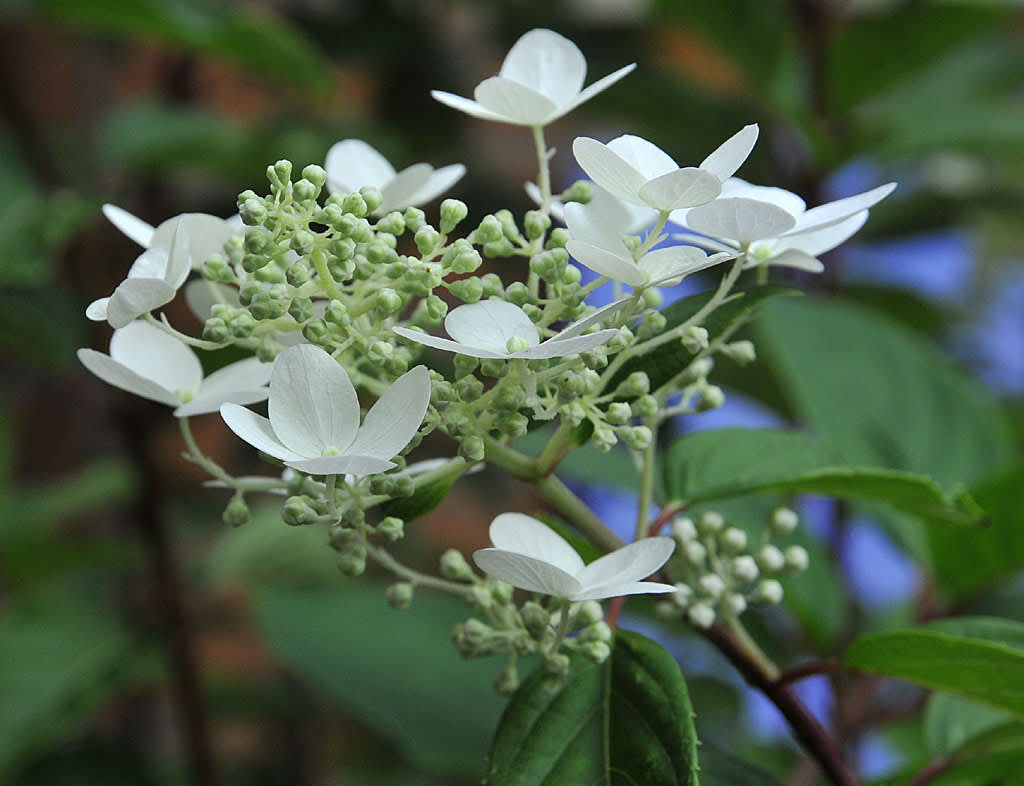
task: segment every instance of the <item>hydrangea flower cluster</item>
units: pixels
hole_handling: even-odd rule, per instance
[[[81,349],[82,364],[109,384],[174,407],[191,458],[232,494],[224,519],[236,525],[247,520],[247,496],[265,492],[287,496],[281,514],[287,524],[325,526],[344,572],[358,576],[369,561],[398,576],[387,599],[402,608],[421,586],[457,593],[487,618],[469,620],[456,631],[455,644],[464,655],[507,652],[511,663],[498,682],[502,691],[515,687],[515,657],[540,651],[556,676],[567,669],[566,648],[606,659],[610,634],[597,600],[633,594],[669,593],[696,626],[778,594],[770,574],[801,559],[796,551],[778,556],[770,545],[749,556],[735,529],[721,531],[709,513],[695,525],[676,522],[674,539],[641,537],[622,549],[595,526],[589,534],[610,554],[586,565],[573,547],[536,518],[512,511],[496,518],[490,529],[494,547],[476,552],[477,574],[457,551],[444,556],[440,577],[427,576],[399,563],[386,548],[463,474],[484,462],[537,485],[555,509],[579,528],[594,523],[553,473],[570,449],[588,440],[604,451],[621,442],[649,465],[659,424],[675,415],[720,406],[722,391],[707,381],[716,355],[752,361],[753,345],[709,332],[704,322],[730,296],[744,270],[772,265],[821,270],[820,255],[854,233],[893,184],[811,209],[789,191],[752,185],[735,177],[758,140],[756,124],[739,129],[696,166],[683,166],[650,141],[626,134],[606,143],[582,136],[571,149],[590,180],[553,193],[543,127],[629,74],[630,64],[586,87],[586,59],[573,43],[550,30],[532,30],[515,43],[496,76],[479,83],[472,99],[435,91],[437,100],[474,117],[530,127],[537,148],[538,178],[528,189],[538,205],[519,218],[506,209],[476,219],[466,232],[470,209],[458,199],[443,199],[434,225],[421,207],[442,195],[466,173],[463,165],[414,164],[399,171],[365,141],[347,139],[330,148],[324,166],[312,164],[296,173],[288,160],[268,166],[269,193],[242,192],[237,220],[187,213],[154,227],[112,205],[104,208],[108,219],[145,249],[111,296],[90,304],[86,315],[115,327],[109,355]],[[236,477],[203,454],[189,432],[188,416],[216,411],[239,438],[288,470],[265,478]],[[673,322],[660,309],[662,288],[700,271],[720,272],[720,282],[702,309]],[[182,291],[204,326],[201,337],[186,336],[156,312]],[[453,457],[426,465],[407,465],[406,458],[432,430],[450,437]],[[252,355],[204,379],[194,349],[212,353],[230,346]],[[536,457],[523,453],[515,442],[539,421],[552,424],[548,446]],[[677,368],[651,377],[644,361],[664,347],[676,347]],[[587,303],[592,290],[614,281],[618,298],[600,310]],[[502,260],[524,260],[529,272],[519,281],[502,272]],[[647,499],[638,516],[638,536],[647,533]],[[595,282],[583,285],[580,264],[599,274]],[[246,408],[267,399],[267,416]],[[660,571],[673,582],[644,581]],[[519,603],[513,587],[534,595]],[[376,400],[363,415],[360,399]]]

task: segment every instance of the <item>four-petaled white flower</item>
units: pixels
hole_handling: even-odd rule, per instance
[[[640,581],[660,569],[672,554],[675,544],[672,538],[664,537],[645,538],[603,556],[587,565],[569,543],[539,520],[520,513],[504,513],[494,518],[489,531],[494,547],[475,551],[473,558],[478,567],[491,576],[519,588],[574,601],[596,600],[634,594],[677,592],[676,586],[655,582]]]
[[[648,285],[665,286],[677,284],[687,275],[719,263],[735,254],[721,253],[709,257],[702,249],[689,245],[675,245],[651,250],[636,259],[624,240],[635,220],[635,215],[625,204],[602,189],[595,189],[592,200],[588,204],[570,203],[564,207],[565,222],[571,236],[565,248],[578,261],[601,275],[633,287]]]
[[[817,272],[824,270],[819,255],[839,245],[859,230],[868,217],[868,210],[891,193],[896,188],[896,183],[889,183],[856,195],[824,204],[808,210],[800,197],[784,189],[752,185],[738,178],[731,178],[723,187],[722,197],[711,203],[673,214],[672,219],[704,237],[686,238],[710,250],[737,253],[745,249],[747,257],[745,268],[763,264],[792,267]]]
[[[270,392],[266,386],[270,377],[272,364],[261,362],[255,357],[232,363],[204,378],[200,362],[193,350],[184,343],[154,326],[142,321],[135,321],[113,332],[108,355],[89,349],[78,349],[78,357],[86,368],[106,382],[136,395],[175,407],[174,416],[183,417],[218,411],[225,402],[251,404],[265,400]]]
[[[547,29],[534,29],[521,36],[508,53],[497,76],[486,79],[475,87],[473,100],[438,90],[432,91],[431,95],[440,102],[478,118],[525,126],[542,126],[552,122],[607,88],[633,70],[635,63],[623,67],[583,89],[587,66],[585,57],[574,43],[559,34]]]
[[[187,278],[192,269],[223,249],[224,244],[241,230],[235,223],[205,214],[182,214],[166,221],[155,228],[119,207],[108,204],[103,207],[104,214],[120,231],[146,249],[134,262],[125,279],[110,296],[95,300],[87,307],[86,316],[93,321],[107,321],[115,329],[124,327],[140,316],[171,301]]]
[[[327,153],[325,164],[328,189],[335,193],[352,193],[365,186],[372,186],[380,190],[384,200],[373,214],[381,216],[389,212],[423,204],[431,201],[446,191],[466,173],[463,164],[454,164],[437,169],[426,163],[417,163],[397,172],[384,156],[367,143],[357,139],[347,139],[334,144]]]
[[[275,361],[271,377],[268,407],[269,419],[235,404],[225,404],[220,410],[224,421],[240,438],[267,454],[302,472],[318,475],[348,474],[358,476],[382,472],[395,466],[391,460],[409,443],[422,423],[429,403],[431,383],[426,367],[418,366],[402,376],[387,389],[366,415],[361,426],[358,396],[347,373],[326,351],[312,345],[298,345],[284,350]]]
[[[445,318],[445,328],[451,340],[397,326],[392,328],[395,333],[420,344],[477,358],[538,359],[570,356],[592,349],[608,341],[619,332],[615,329],[607,329],[584,335],[582,333],[606,317],[611,309],[622,307],[624,300],[606,306],[571,325],[542,343],[538,329],[522,309],[506,301],[488,300],[456,307]]]
[[[651,142],[633,135],[620,136],[606,145],[590,137],[578,137],[573,144],[573,152],[580,166],[592,180],[615,196],[629,203],[649,206],[661,211],[670,211],[709,203],[720,194],[723,182],[733,175],[746,159],[755,144],[759,130],[757,125],[748,125],[724,142],[697,167],[680,168],[674,159]]]

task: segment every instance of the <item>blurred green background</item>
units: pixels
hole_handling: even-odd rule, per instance
[[[753,182],[789,187],[814,204],[894,179],[901,189],[874,211],[852,249],[830,257],[826,274],[798,285],[879,313],[917,336],[887,356],[868,354],[827,384],[851,393],[839,406],[857,412],[858,369],[891,381],[910,367],[944,364],[915,341],[939,345],[954,358],[969,395],[948,401],[929,424],[932,450],[950,466],[921,466],[945,483],[978,481],[1000,466],[975,466],[957,452],[1020,457],[1024,429],[1024,18],[1018,3],[869,0],[598,0],[463,2],[272,0],[257,3],[193,0],[8,0],[0,6],[0,572],[0,782],[15,784],[466,784],[478,782],[501,704],[489,687],[501,664],[457,661],[447,632],[468,610],[425,595],[407,613],[387,609],[377,576],[346,586],[321,533],[284,528],[271,501],[249,525],[232,531],[219,520],[226,498],[180,457],[180,438],[167,411],[101,384],[76,363],[76,347],[106,348],[110,328],[84,319],[85,304],[113,291],[137,250],[100,216],[100,205],[112,201],[154,224],[184,211],[232,215],[238,191],[264,188],[264,168],[278,158],[320,163],[332,142],[352,136],[368,140],[397,165],[463,162],[470,173],[454,190],[477,219],[497,207],[528,208],[521,184],[534,176],[534,150],[527,130],[473,120],[432,102],[431,88],[469,95],[477,82],[496,72],[511,42],[531,27],[551,27],[575,41],[589,59],[589,82],[632,60],[637,72],[549,129],[556,188],[577,176],[567,152],[575,136],[645,135],[683,163],[695,163],[746,122],[761,123],[760,143],[740,174]],[[967,578],[943,584],[942,560],[963,559],[963,542],[929,543],[892,520],[884,530],[894,547],[925,566],[914,600],[871,610],[843,590],[842,537],[814,543],[819,558],[795,617],[765,618],[760,632],[784,661],[815,648],[829,654],[864,629],[956,608],[1023,616],[1019,583],[1024,547],[1007,535]],[[757,757],[784,783],[813,783],[785,741],[735,733],[749,722],[738,683],[713,664],[691,682],[706,747]],[[485,542],[486,523],[512,500],[525,511],[529,491],[483,473],[413,530],[402,556],[428,567],[449,544],[468,550]],[[810,348],[804,364],[775,375],[764,369],[725,380],[787,420],[799,420],[816,384],[800,371],[825,361]],[[200,444],[228,467],[261,469],[214,416],[194,423]],[[890,750],[912,761],[921,751],[918,694],[884,736]],[[832,712],[841,737],[855,751],[873,727],[834,685]],[[1006,528],[1020,523],[1019,472],[985,487]],[[895,385],[881,429],[924,407],[914,390]],[[801,331],[783,324],[760,339],[784,354]],[[991,408],[1015,425],[980,429],[963,412]],[[874,325],[852,317],[833,330],[837,343]],[[177,302],[168,310],[175,325],[197,329]],[[731,783],[725,758],[706,782]],[[666,632],[683,649],[691,643],[680,629]]]

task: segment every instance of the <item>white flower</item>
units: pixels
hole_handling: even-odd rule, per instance
[[[625,66],[583,89],[586,73],[586,59],[575,44],[559,34],[547,29],[533,29],[519,38],[507,55],[497,76],[486,79],[475,88],[473,100],[442,91],[432,91],[431,95],[440,102],[478,118],[524,126],[542,126],[552,122],[607,88],[633,70],[635,63]]]
[[[666,286],[678,284],[686,275],[717,264],[734,255],[722,253],[709,257],[704,251],[691,245],[676,245],[649,251],[636,260],[624,240],[635,220],[635,216],[624,203],[602,190],[595,189],[593,199],[587,204],[571,203],[565,206],[564,213],[570,237],[565,249],[578,261],[601,275],[634,287],[647,285]]]
[[[629,214],[629,223],[625,234],[640,234],[654,223],[658,216],[658,212],[652,208],[625,202],[612,195],[596,184],[592,184],[592,198],[590,204],[597,200],[607,200],[613,202]],[[556,199],[552,199],[549,204],[549,213],[555,219],[565,223],[565,204]],[[542,196],[539,188],[534,182],[526,182],[525,187],[527,194],[538,206],[542,204]]]
[[[722,144],[697,167],[682,168],[666,153],[649,141],[632,135],[620,136],[606,145],[589,137],[578,137],[573,144],[573,151],[578,163],[592,180],[615,196],[629,203],[649,206],[664,212],[708,203],[719,195],[724,181],[731,177],[748,156],[757,138],[759,130],[757,125],[748,125]]]
[[[392,327],[393,331],[410,340],[427,346],[479,358],[514,358],[537,359],[570,356],[589,350],[608,341],[619,332],[615,329],[607,329],[584,335],[579,335],[606,316],[612,306],[621,307],[625,301],[620,301],[600,309],[541,343],[538,329],[522,309],[506,301],[488,300],[456,307],[445,318],[445,328],[451,339],[441,338],[402,327]]]
[[[357,139],[347,139],[334,144],[327,153],[325,164],[328,189],[335,193],[352,193],[365,186],[371,186],[379,189],[383,197],[381,205],[374,211],[375,215],[384,215],[389,212],[427,203],[446,191],[465,174],[465,167],[461,164],[450,165],[435,170],[431,165],[424,163],[413,164],[399,172],[376,150],[367,143]]]
[[[249,404],[265,400],[270,392],[266,387],[272,366],[253,357],[233,363],[204,378],[200,362],[193,350],[181,341],[154,326],[142,321],[135,321],[113,332],[108,355],[89,349],[78,349],[78,357],[86,368],[109,384],[145,398],[174,407],[174,416],[184,417],[217,411],[226,402]]]
[[[677,588],[669,584],[639,581],[660,569],[672,554],[675,544],[670,537],[645,538],[610,553],[586,565],[569,543],[537,519],[516,512],[498,515],[492,522],[489,532],[494,547],[475,551],[473,558],[478,567],[491,576],[525,590],[543,593],[572,601],[597,600],[625,595],[649,593],[675,593]]]
[[[241,439],[299,471],[319,475],[348,474],[358,476],[382,472],[395,466],[391,460],[409,443],[422,423],[430,399],[430,379],[426,367],[419,366],[406,373],[388,388],[370,410],[360,426],[360,409],[356,392],[345,370],[325,351],[312,345],[298,345],[284,350],[276,359],[271,377],[268,409],[269,419],[235,404],[225,404],[220,411],[225,422]]]
[[[732,177],[723,187],[722,197],[709,204],[674,213],[671,218],[689,229],[708,237],[689,240],[711,250],[736,252],[747,249],[746,268],[764,264],[793,267],[819,273],[824,267],[817,256],[839,245],[859,230],[868,217],[868,210],[895,190],[896,183],[889,183],[868,191],[807,210],[804,201],[797,195],[782,188],[757,186]]]
[[[86,309],[87,318],[96,321],[107,321],[115,329],[124,327],[138,317],[171,301],[193,268],[223,249],[224,244],[241,229],[235,223],[205,214],[182,214],[166,221],[155,228],[119,207],[108,204],[103,207],[104,215],[123,233],[146,249],[134,262],[125,279],[110,296],[93,301]]]

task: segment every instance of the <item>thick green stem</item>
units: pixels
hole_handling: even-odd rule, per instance
[[[546,145],[543,126],[537,125],[532,127],[533,137],[537,155],[538,167],[538,186],[541,196],[540,210],[546,215],[550,213],[550,207],[552,199],[549,161],[550,155]]]
[[[457,595],[465,599],[471,599],[471,588],[466,585],[421,573],[398,562],[385,549],[366,543],[367,555],[378,564],[399,577],[408,581],[415,586],[421,586]]]
[[[641,475],[641,480],[634,540],[639,540],[647,536],[650,516],[650,511],[654,490],[654,479],[657,449],[657,430],[655,426],[651,430],[651,442],[643,452],[643,461]]]

